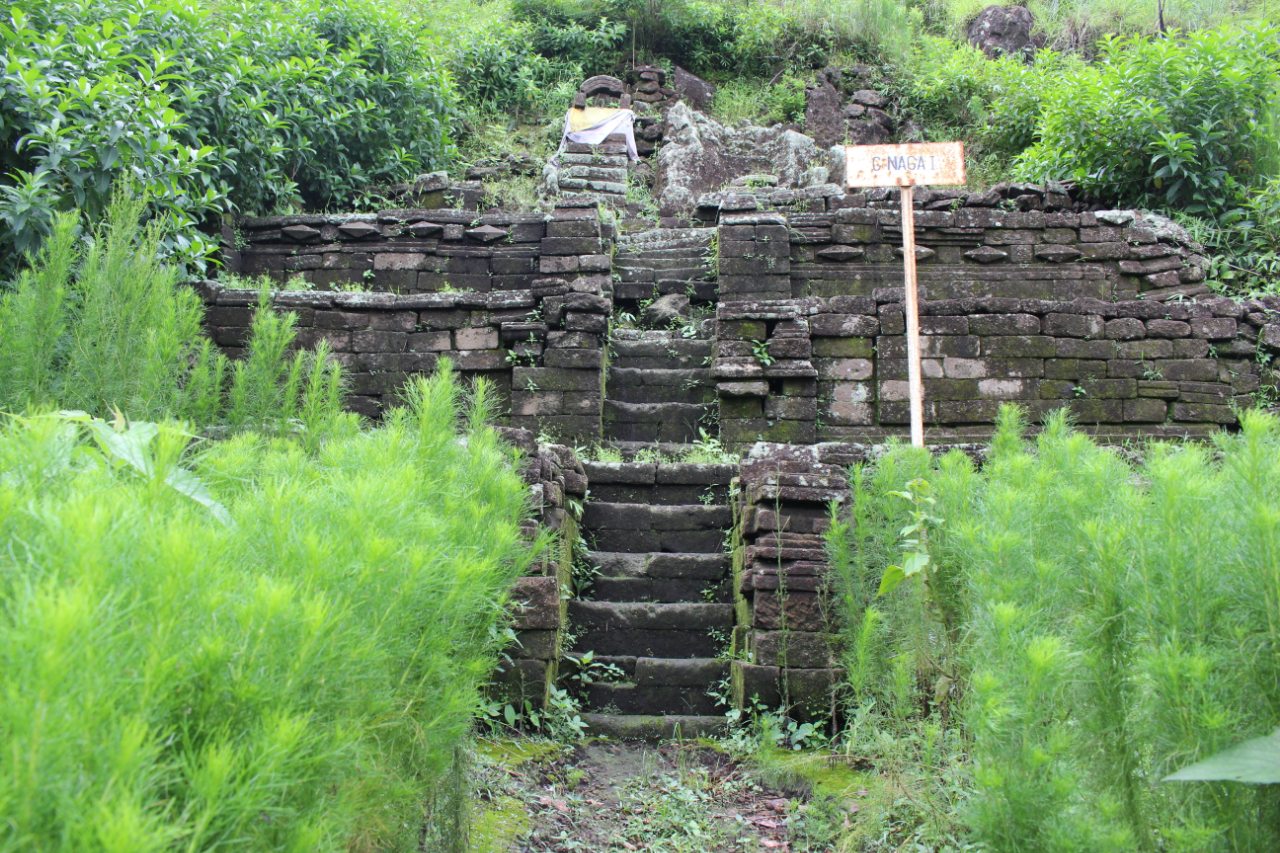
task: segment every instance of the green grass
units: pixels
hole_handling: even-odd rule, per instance
[[[161,426],[141,474],[86,444],[80,426],[40,415],[7,421],[0,433],[0,537],[15,546],[0,554],[0,770],[0,848],[7,851],[296,850],[451,849],[458,840],[455,755],[469,732],[480,686],[495,662],[506,590],[530,558],[518,532],[527,494],[494,432],[476,425],[459,441],[460,391],[447,368],[409,389],[410,405],[370,432],[337,427],[314,452],[292,440],[248,432],[197,451],[188,463],[230,515],[229,525],[166,483],[187,441],[172,424]]]
[[[829,536],[846,636],[852,715],[851,725],[894,742],[961,725],[971,773],[959,818],[990,851],[1161,850],[1250,853],[1276,849],[1280,801],[1272,789],[1223,783],[1160,783],[1167,774],[1252,736],[1268,733],[1280,717],[1277,611],[1280,594],[1280,421],[1273,415],[1244,412],[1242,433],[1220,435],[1214,446],[1153,444],[1138,464],[1072,430],[1062,417],[1051,419],[1033,445],[1024,444],[1018,414],[1008,409],[981,473],[959,452],[936,461],[910,448],[893,449],[874,471],[859,471],[852,507]],[[931,565],[889,595],[875,595],[883,568],[900,560],[899,529],[907,520],[907,503],[891,493],[907,488],[921,494],[922,478],[936,499],[928,547]]]

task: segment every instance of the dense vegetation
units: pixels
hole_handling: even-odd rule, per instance
[[[1032,447],[1022,440],[1025,424],[1016,410],[1008,407],[981,472],[958,450],[939,459],[906,447],[895,449],[874,468],[853,471],[854,500],[829,533],[846,625],[851,704],[863,728],[886,734],[932,731],[928,764],[963,774],[958,798],[945,773],[913,782],[930,790],[920,798],[950,814],[943,826],[917,811],[918,831],[937,844],[966,825],[993,851],[1155,850],[1262,851],[1279,845],[1275,787],[1216,782],[1160,782],[1168,774],[1253,736],[1269,734],[1280,714],[1276,611],[1280,598],[1280,423],[1273,415],[1246,413],[1241,434],[1221,437],[1214,447],[1154,445],[1137,464],[1073,431],[1062,416],[1051,421]],[[970,752],[971,769],[937,757],[949,750]],[[908,761],[921,761],[917,740]]]
[[[349,206],[378,183],[445,166],[451,153],[451,92],[447,76],[414,32],[372,6],[313,2],[221,4],[66,0],[19,0],[0,24],[5,65],[0,83],[0,226],[0,274],[50,233],[55,212],[79,208],[92,221],[103,215],[113,182],[124,175],[144,184],[154,209],[173,217],[164,247],[186,262],[200,263],[210,248],[196,225],[218,226],[222,212],[265,213],[283,206]]]
[[[381,188],[434,168],[454,168],[505,153],[545,158],[558,140],[558,117],[584,75],[621,71],[634,61],[684,66],[721,86],[713,111],[723,118],[788,121],[803,117],[805,85],[821,67],[861,65],[871,69],[904,133],[966,140],[976,183],[1007,179],[1067,182],[1081,195],[1107,204],[1144,206],[1178,213],[1219,255],[1213,279],[1236,290],[1264,289],[1280,268],[1276,211],[1280,206],[1280,48],[1274,7],[1261,1],[1191,3],[1130,0],[1031,2],[1039,44],[1032,66],[1019,57],[988,58],[965,43],[965,26],[984,5],[970,0],[852,0],[746,3],[724,0],[412,0],[381,6],[301,0],[216,3],[18,0],[0,29],[6,64],[0,94],[0,275],[51,234],[56,212],[80,208],[93,221],[103,214],[114,179],[127,175],[145,185],[154,211],[168,215],[160,246],[188,266],[207,264],[223,214],[359,207],[376,202]],[[506,204],[533,204],[532,178],[495,191]]]
[[[247,355],[232,367],[199,336],[201,308],[192,291],[175,287],[176,270],[156,262],[158,229],[138,227],[145,203],[120,189],[86,250],[75,240],[76,213],[57,216],[45,248],[0,305],[4,419],[0,436],[0,587],[0,850],[352,850],[456,846],[466,803],[460,761],[478,699],[501,645],[506,591],[536,552],[520,536],[527,494],[509,450],[490,427],[490,389],[481,381],[465,399],[448,365],[403,389],[407,404],[370,429],[342,410],[342,374],[324,353],[292,353],[293,317],[258,305]]]

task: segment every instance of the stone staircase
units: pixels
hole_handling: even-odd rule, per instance
[[[620,234],[616,244],[614,270],[621,280],[615,284],[615,300],[641,300],[672,293],[689,293],[693,299],[709,302],[716,298],[716,263],[712,252],[717,228],[654,228]]]
[[[717,405],[716,389],[710,365],[714,341],[707,338],[687,338],[677,331],[615,330],[610,342],[610,357],[603,408],[604,436],[609,440],[651,442],[691,442],[698,439],[700,425],[715,433],[711,420]]]
[[[599,664],[610,664],[623,674],[614,680],[593,681],[584,688],[584,718],[594,732],[616,737],[651,737],[694,736],[714,731],[724,723],[723,711],[706,691],[728,676],[728,662],[718,657],[728,646],[734,621],[730,583],[730,560],[723,543],[731,521],[727,489],[737,467],[730,465],[585,462],[591,491],[581,524],[592,563],[601,570],[586,599],[569,601],[569,620],[577,639],[571,653],[593,652]]]

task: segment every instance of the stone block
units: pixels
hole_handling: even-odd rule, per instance
[[[1025,336],[1030,335],[1038,335],[1041,330],[1041,322],[1038,317],[1028,314],[995,314],[991,315],[976,315],[969,318],[970,334],[982,336],[1015,335]]]
[[[499,330],[491,328],[465,328],[454,331],[455,348],[461,350],[472,350],[495,349],[499,347]]]
[[[1124,401],[1123,418],[1125,422],[1142,423],[1161,423],[1167,420],[1168,414],[1168,404],[1162,399],[1140,397]]]
[[[1117,399],[1100,400],[1096,399],[1072,399],[1069,404],[1070,410],[1079,423],[1123,423],[1124,405],[1125,401]]]
[[[751,631],[747,650],[755,664],[769,667],[782,666],[813,668],[829,667],[834,664],[833,646],[839,639],[837,635],[794,631],[788,632],[761,631]]]
[[[600,334],[606,332],[608,328],[608,317],[604,315],[579,312],[567,311],[565,315],[564,324],[566,330]]]
[[[921,334],[943,336],[962,336],[970,334],[971,330],[968,316],[934,316],[926,315],[919,318]]]
[[[561,603],[558,577],[551,577],[523,577],[516,580],[511,591],[511,604],[512,608],[511,627],[520,630],[554,630],[561,625]]]
[[[1007,400],[1034,399],[1038,396],[1039,379],[990,378],[978,380],[978,395],[984,399]]]
[[[764,400],[764,417],[768,419],[801,420],[813,420],[817,418],[817,402],[815,397],[770,397]]]
[[[771,592],[757,591],[752,600],[752,627],[766,629],[811,632],[826,632],[829,628],[819,594],[811,592],[789,592],[785,595]]]
[[[1211,317],[1192,318],[1190,325],[1194,337],[1210,340],[1230,340],[1235,338],[1239,330],[1236,319]]]
[[[905,323],[905,316],[901,305],[893,304],[881,305],[878,311],[880,324],[880,334],[883,336],[904,335],[906,330]]]
[[[1131,317],[1123,317],[1106,322],[1105,335],[1107,339],[1125,341],[1145,338],[1147,333],[1146,326],[1140,319]]]
[[[549,368],[517,367],[512,370],[512,381],[513,389],[528,390],[572,391],[600,391],[601,373],[597,370],[577,370]]]
[[[1215,383],[1218,379],[1218,368],[1215,361],[1207,360],[1170,360],[1155,361],[1155,370],[1160,374],[1160,378],[1172,381],[1186,381]]]
[[[1147,337],[1152,338],[1167,338],[1167,339],[1188,337],[1191,333],[1191,327],[1188,322],[1166,319],[1152,319],[1145,322]]]
[[[1210,344],[1208,340],[1192,338],[1185,338],[1172,341],[1173,347],[1172,357],[1176,359],[1198,359],[1208,357],[1210,350]]]
[[[861,358],[868,359],[874,357],[874,349],[872,340],[868,338],[817,338],[812,341],[813,355],[817,358]]]
[[[1117,357],[1118,349],[1115,341],[1102,339],[1096,340],[1085,340],[1078,338],[1059,338],[1057,344],[1057,354],[1059,358],[1088,359],[1108,359]]]
[[[1080,381],[1080,387],[1087,397],[1101,399],[1129,399],[1137,396],[1137,383],[1135,378],[1085,378]]]
[[[1057,337],[1080,338],[1099,338],[1105,333],[1105,321],[1100,315],[1091,315],[1049,313],[1044,319],[1043,330],[1046,335]]]
[[[1133,340],[1119,342],[1117,346],[1117,357],[1123,359],[1133,359],[1142,360],[1164,358],[1172,358],[1172,342],[1166,339],[1147,339],[1145,340]]]
[[[809,323],[812,337],[868,337],[877,335],[880,330],[880,323],[877,318],[863,314],[820,314],[810,318]]]
[[[1225,425],[1235,424],[1237,420],[1236,412],[1230,406],[1201,403],[1187,403],[1175,401],[1170,408],[1170,415],[1172,420],[1182,422],[1214,423]]]
[[[362,353],[367,352],[387,352],[396,353],[406,351],[408,336],[405,332],[391,332],[359,330],[351,333],[351,342],[353,351]]]
[[[981,352],[983,356],[1018,358],[1054,358],[1057,354],[1057,339],[1044,336],[1012,335],[1001,335],[981,338]]]
[[[875,363],[869,359],[839,358],[837,359],[819,359],[816,365],[820,379],[836,381],[849,381],[866,380],[874,375]]]

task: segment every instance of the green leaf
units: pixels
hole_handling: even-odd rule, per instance
[[[1280,727],[1271,734],[1247,740],[1166,777],[1161,781],[1231,781],[1256,784],[1280,784]]]
[[[885,571],[878,590],[877,596],[885,595],[894,589],[905,579],[906,575],[903,569],[898,566],[889,566]]]
[[[207,508],[218,521],[227,526],[231,526],[232,520],[227,508],[212,497],[204,483],[191,470],[181,467],[174,467],[164,481],[177,491]]]
[[[905,576],[910,576],[920,572],[930,563],[930,558],[927,553],[919,552],[910,552],[905,555],[904,563],[902,570]]]
[[[514,727],[516,722],[516,713],[512,704],[508,703],[504,709],[504,716],[508,725]]]

